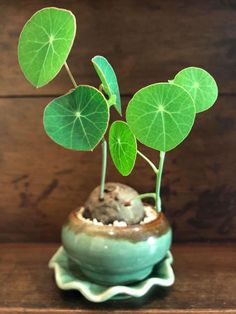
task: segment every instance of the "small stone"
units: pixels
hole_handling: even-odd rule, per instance
[[[127,223],[123,221],[120,221],[119,224],[120,227],[126,227],[127,225]]]
[[[104,222],[99,221],[95,218],[92,219],[88,218],[84,218],[81,214],[81,213],[83,210],[83,208],[80,208],[82,209],[78,212],[77,213],[78,218],[81,218],[81,215],[85,222],[96,224],[95,225],[103,226],[106,225],[111,227],[112,226],[121,227],[125,227],[129,225],[124,221],[116,220],[112,222],[114,223],[104,224],[102,223]],[[144,218],[139,222],[140,225],[147,224],[145,223],[149,223],[154,220],[155,220],[157,216],[156,213],[151,206],[145,206],[144,208],[145,214]]]

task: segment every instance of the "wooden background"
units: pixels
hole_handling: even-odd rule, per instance
[[[99,81],[89,60],[98,53],[109,59],[117,72],[124,106],[136,90],[150,83],[171,79],[181,68],[193,65],[203,67],[214,76],[219,85],[220,96],[215,107],[208,111],[198,115],[192,133],[184,143],[174,150],[167,154],[162,188],[163,202],[166,213],[173,225],[175,241],[231,241],[236,239],[236,164],[235,159],[236,103],[236,94],[234,88],[236,81],[236,1],[202,0],[171,1],[145,0],[108,0],[52,1],[0,0],[1,15],[0,24],[0,72],[1,76],[0,85],[0,242],[42,242],[59,241],[61,225],[70,211],[85,201],[88,194],[99,182],[101,155],[100,146],[92,153],[67,151],[54,144],[44,133],[42,122],[43,109],[52,98],[66,92],[72,87],[64,69],[55,80],[46,87],[36,90],[24,79],[17,62],[17,43],[19,34],[25,22],[37,9],[52,5],[72,10],[77,17],[78,33],[68,62],[78,82],[98,86]],[[148,192],[154,189],[155,179],[152,172],[143,160],[138,159],[134,172],[128,177],[121,177],[109,161],[107,180],[118,181],[131,185],[140,192]],[[158,162],[158,153],[141,147],[154,162]]]

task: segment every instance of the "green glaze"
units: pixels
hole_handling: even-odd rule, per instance
[[[154,267],[153,271],[147,279],[130,285],[116,285],[111,287],[93,283],[82,274],[77,264],[70,259],[63,248],[64,247],[60,247],[51,259],[49,263],[49,268],[54,269],[56,283],[59,288],[65,290],[78,290],[87,300],[98,303],[106,301],[110,299],[125,299],[135,297],[141,297],[147,294],[153,286],[168,287],[173,285],[175,278],[173,270],[171,266],[173,259],[169,250],[164,259]]]
[[[86,151],[93,150],[100,141],[105,133],[108,125],[109,118],[109,114],[107,102],[104,96],[96,88],[88,86],[84,86],[80,85],[70,93],[53,100],[46,108],[44,114],[44,128],[49,137],[58,144],[69,149]]]
[[[105,92],[109,97],[109,103],[110,105],[114,105],[120,116],[122,112],[121,107],[121,102],[119,88],[116,75],[112,67],[106,58],[105,58],[101,56],[96,56],[91,60],[98,75],[102,83],[102,87]]]
[[[35,13],[29,20],[28,20],[23,29],[19,38],[18,55],[19,64],[25,76],[32,85],[36,87],[41,87],[45,85],[55,77],[61,69],[67,58],[71,49],[75,37],[76,29],[76,23],[74,15],[69,11],[63,9],[53,8],[45,8]]]
[[[122,229],[120,232],[121,237],[117,236],[116,232],[118,227],[105,227],[107,231],[106,234],[99,232],[99,227],[102,231],[103,226],[93,226],[92,233],[87,230],[86,226],[79,230],[70,224],[65,224],[62,230],[62,244],[69,257],[76,263],[83,274],[92,281],[97,283],[106,285],[125,284],[141,280],[147,277],[151,272],[154,265],[163,259],[170,247],[172,238],[172,233],[170,227],[160,235],[156,232],[145,237],[145,232],[142,228],[138,231],[140,238],[139,240],[132,239],[132,234],[138,232],[134,230],[130,237],[123,237]],[[138,229],[141,226],[137,225]],[[122,227],[124,229],[129,227]]]
[[[112,125],[109,132],[109,147],[112,159],[116,167],[120,173],[124,176],[126,176],[130,174],[134,166],[136,158],[137,152],[137,145],[136,140],[133,134],[126,123],[122,121],[115,121]]]
[[[180,86],[181,86],[190,94],[194,101],[197,113],[204,111],[210,108],[215,102],[218,96],[218,88],[216,83],[214,79],[208,72],[203,69],[195,67],[189,67],[180,71],[171,82]]]
[[[158,84],[153,84],[139,90],[133,97],[129,103],[126,113],[127,122],[131,130],[139,141],[147,146],[148,146],[157,150],[166,152],[172,149],[182,142],[188,135],[193,125],[195,117],[195,107],[191,97],[183,88],[173,84],[165,83],[156,83]]]
[[[170,230],[164,235],[159,238],[151,238],[146,241],[142,241],[138,243],[133,243],[126,240],[98,237],[96,237],[82,233],[75,234],[69,227],[64,227],[62,233],[62,243],[67,253],[79,266],[83,274],[95,282],[106,285],[123,284],[141,280],[147,277],[151,272],[155,264],[163,259],[169,248],[172,236]]]

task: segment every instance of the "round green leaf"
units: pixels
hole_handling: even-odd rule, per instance
[[[133,97],[129,103],[126,113],[126,119],[131,130],[139,141],[149,147],[162,151],[168,151],[174,148],[184,140],[190,131],[194,122],[195,116],[195,107],[191,97],[183,88],[173,84],[165,83],[156,83],[158,84],[153,84],[139,90]]]
[[[137,145],[136,140],[133,134],[130,130],[128,124],[122,121],[115,121],[112,125],[109,132],[109,146],[112,159],[116,167],[120,173],[124,176],[126,176],[130,174],[134,166],[136,158],[137,152]]]
[[[26,78],[36,87],[41,87],[45,85],[57,75],[65,62],[71,49],[74,39],[76,31],[76,23],[74,15],[69,11],[63,9],[53,8],[44,8],[33,15],[26,23],[20,35],[18,49],[18,57],[20,66]]]
[[[96,56],[91,60],[98,75],[102,83],[103,88],[105,92],[109,97],[110,101],[109,100],[110,105],[114,105],[119,114],[121,115],[121,102],[119,88],[116,75],[112,67],[108,61],[107,60],[107,59],[101,56]]]
[[[213,77],[206,71],[200,68],[194,67],[189,67],[184,69],[177,74],[172,82],[186,89],[193,99],[195,103],[196,111],[198,113],[206,110],[210,108],[215,102],[217,98],[218,94],[218,88],[216,83]]]
[[[69,149],[86,151],[93,150],[105,134],[108,125],[109,113],[107,102],[104,96],[96,88],[88,86],[79,86],[70,93],[55,99],[50,103],[49,103],[44,112],[44,128],[49,137],[58,144]]]

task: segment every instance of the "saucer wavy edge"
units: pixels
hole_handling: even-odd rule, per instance
[[[165,267],[167,275],[166,278],[150,277],[151,275],[146,279],[131,286],[118,285],[118,286],[107,287],[90,282],[88,279],[84,280],[77,278],[75,280],[64,282],[63,279],[63,273],[67,270],[60,263],[62,255],[67,256],[65,251],[61,245],[56,252],[50,260],[48,266],[50,269],[54,269],[55,276],[55,280],[58,287],[63,290],[78,290],[87,300],[98,303],[106,301],[117,295],[124,294],[134,297],[138,298],[144,295],[155,285],[165,287],[172,286],[175,280],[175,276],[171,264],[173,263],[173,259],[172,255],[170,251],[168,251],[166,257],[161,263],[163,263]],[[100,293],[94,293],[89,289],[90,285],[96,286],[101,289],[104,289],[104,291]]]

